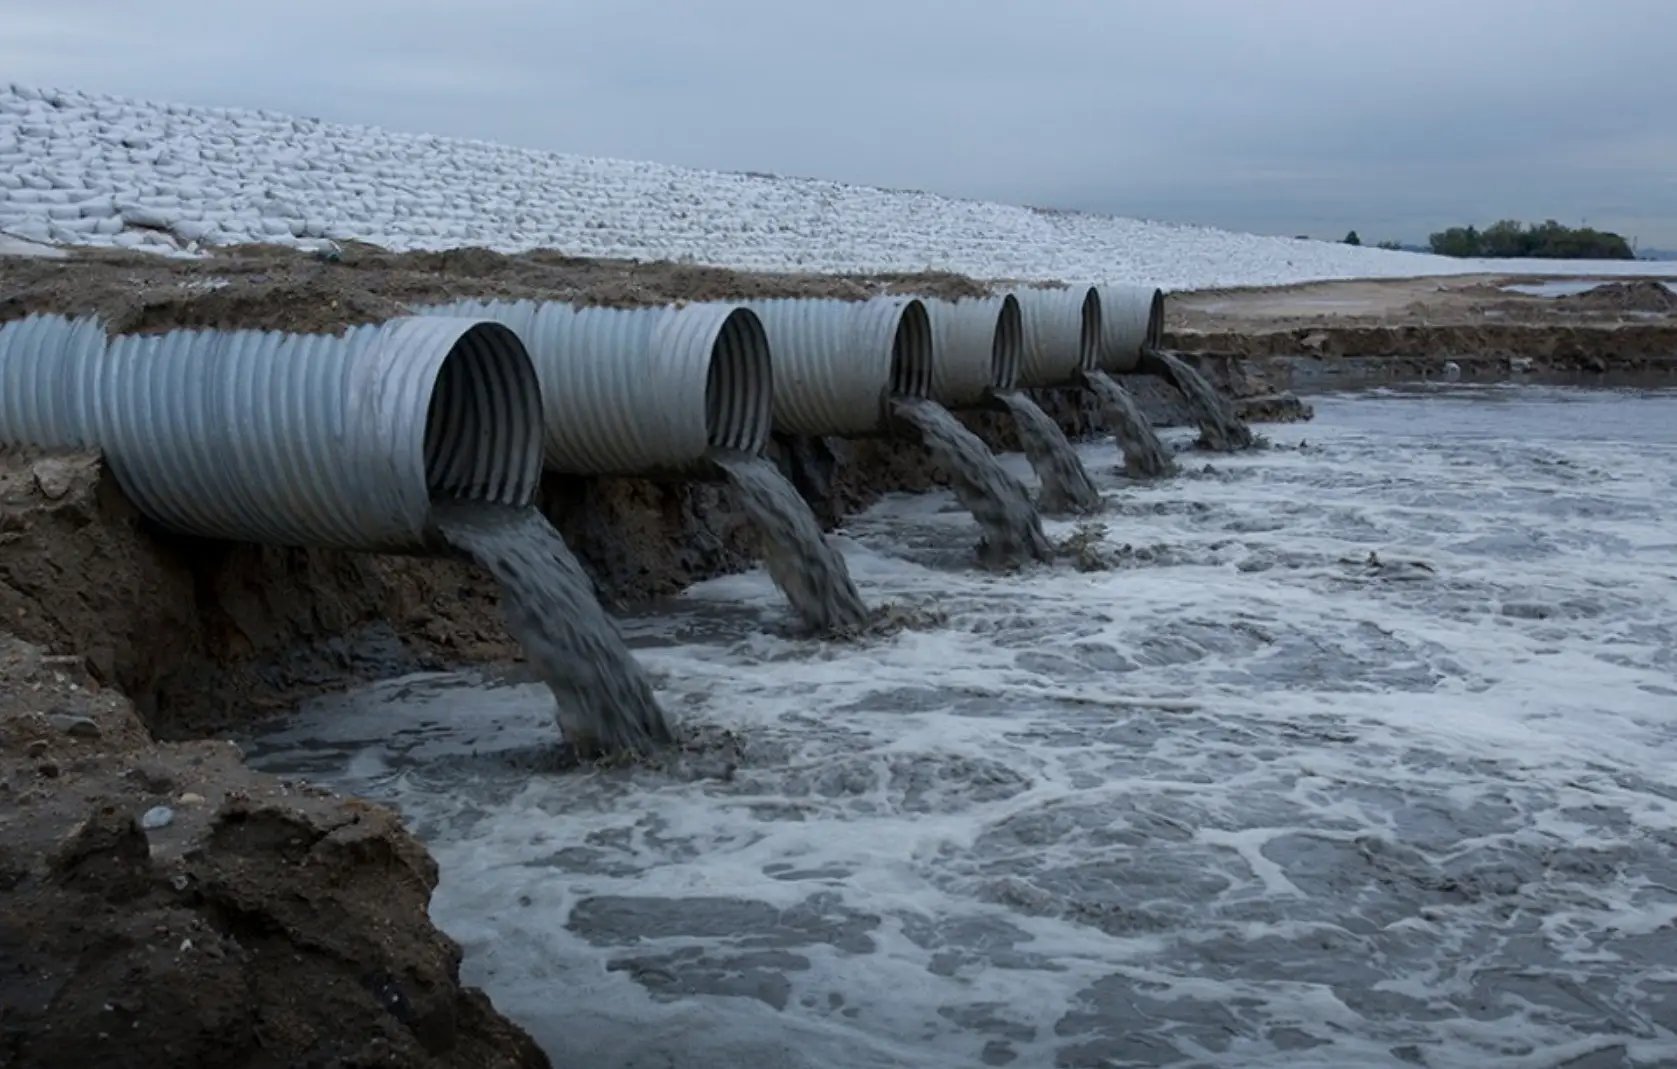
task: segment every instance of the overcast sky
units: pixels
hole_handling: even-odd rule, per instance
[[[1677,249],[1677,0],[721,0],[12,0],[0,0],[0,75],[19,82],[194,103],[264,107],[328,119],[490,139],[530,147],[732,170],[756,170],[1286,234],[1416,240],[1450,223],[1549,218],[1618,230],[1646,245]]]

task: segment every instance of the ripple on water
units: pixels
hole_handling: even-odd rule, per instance
[[[1112,475],[1109,442],[1083,447],[1109,504],[1098,526],[1046,522],[1046,536],[1083,543],[1075,558],[1005,576],[971,570],[972,518],[945,497],[890,498],[835,537],[865,599],[936,608],[921,626],[826,643],[767,628],[779,596],[761,573],[709,583],[624,629],[691,741],[673,755],[629,767],[574,766],[554,753],[543,688],[514,676],[427,677],[317,703],[251,749],[257,764],[323,779],[397,803],[431,841],[443,873],[433,912],[466,949],[466,970],[563,1065],[808,1067],[1202,1065],[1642,1068],[1677,1064],[1677,643],[1677,397],[1467,391],[1318,402],[1316,423],[1276,431],[1277,448],[1221,459],[1159,484],[1130,484]],[[1001,457],[1009,473],[1030,480],[1025,458]]]

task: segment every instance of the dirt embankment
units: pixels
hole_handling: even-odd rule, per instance
[[[1677,377],[1677,294],[1658,279],[1603,281],[1588,292],[1546,296],[1507,289],[1544,280],[1514,276],[1471,276],[1462,278],[1318,283],[1267,291],[1221,291],[1174,295],[1167,300],[1166,346],[1194,353],[1206,366],[1260,377],[1282,389],[1312,389],[1458,377],[1464,381],[1529,380],[1626,384],[1668,382]]]
[[[74,250],[66,260],[0,256],[0,323],[36,312],[102,316],[113,333],[146,333],[181,328],[252,329],[323,333],[409,314],[413,305],[464,299],[571,301],[579,304],[633,307],[684,301],[794,297],[857,300],[884,293],[960,298],[986,294],[987,286],[964,276],[936,273],[837,276],[759,273],[677,263],[582,259],[542,250],[511,256],[481,249],[399,254],[350,241],[335,258],[311,257],[283,247],[245,246],[220,251],[212,259],[184,260],[116,250]]]
[[[0,862],[0,1067],[341,1067],[404,1066],[458,1069],[543,1069],[549,1062],[529,1038],[497,1015],[483,994],[459,984],[460,950],[426,918],[437,867],[391,811],[311,789],[294,789],[245,769],[236,748],[222,741],[156,745],[126,699],[92,680],[81,661],[0,636]]]

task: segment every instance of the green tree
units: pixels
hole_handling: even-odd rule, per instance
[[[1386,250],[1399,251],[1402,249],[1401,243],[1393,240],[1384,240],[1377,243],[1377,248]]]
[[[1355,246],[1360,246],[1362,242],[1357,232],[1353,229],[1347,234],[1343,240],[1344,244]]]
[[[1481,232],[1472,227],[1453,227],[1429,236],[1429,246],[1435,254],[1457,257],[1570,259],[1634,259],[1634,251],[1621,235],[1588,228],[1570,228],[1550,219],[1539,225],[1523,224],[1514,220],[1500,220]]]

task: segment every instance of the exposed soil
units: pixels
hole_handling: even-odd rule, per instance
[[[989,287],[963,276],[941,273],[836,276],[747,272],[667,262],[581,259],[546,251],[506,255],[482,249],[397,253],[350,241],[333,260],[281,247],[241,246],[221,249],[208,259],[164,259],[150,253],[76,248],[64,259],[0,256],[0,323],[36,312],[102,316],[113,333],[147,333],[179,328],[262,329],[327,334],[409,313],[412,304],[467,299],[526,299],[627,307],[700,300],[793,297],[817,297],[859,300],[885,292],[951,298],[985,295]]]
[[[1677,293],[1664,283],[1652,279],[1608,284],[1582,293],[1563,296],[1555,301],[1568,311],[1620,313],[1629,312],[1666,314],[1677,312]]]
[[[1466,381],[1542,381],[1627,384],[1668,382],[1677,376],[1677,298],[1658,280],[1615,280],[1585,293],[1560,297],[1534,296],[1506,290],[1507,285],[1543,281],[1528,276],[1467,276],[1459,278],[1315,283],[1272,290],[1209,291],[1168,296],[1166,346],[1192,353],[1216,376],[1261,379],[1274,389],[1316,389],[1454,377]]]
[[[0,1066],[28,1069],[148,1067],[191,1069],[405,1066],[468,1069],[537,1069],[550,1063],[529,1038],[497,1014],[482,993],[459,984],[460,948],[431,925],[425,913],[438,876],[435,864],[390,810],[312,789],[295,789],[244,769],[237,748],[222,741],[156,745],[126,699],[90,679],[79,662],[0,635],[0,880]]]

